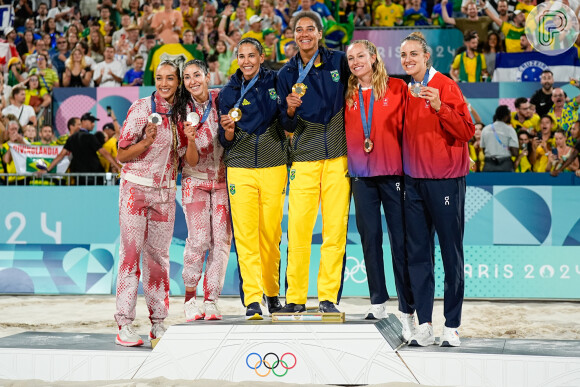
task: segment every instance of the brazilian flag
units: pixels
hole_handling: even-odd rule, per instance
[[[348,17],[348,21],[345,23],[339,23],[340,17],[340,11],[338,2],[326,0],[324,2],[331,12],[335,20],[335,21],[323,19],[324,29],[324,39],[327,47],[335,49],[339,49],[349,44],[352,39],[354,30],[354,15],[352,12]]]
[[[160,58],[163,53],[166,53],[172,55],[184,54],[188,61],[194,59],[205,60],[204,54],[201,51],[197,50],[196,45],[186,45],[178,43],[173,43],[171,44],[157,45],[153,47],[149,53],[147,62],[143,78],[144,85],[149,86],[155,86],[154,77],[154,73],[156,68],[160,62]]]

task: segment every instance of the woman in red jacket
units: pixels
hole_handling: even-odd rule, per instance
[[[408,267],[412,292],[420,326],[409,341],[410,345],[426,346],[434,343],[432,316],[434,293],[434,233],[437,231],[445,275],[444,307],[445,325],[441,339],[441,346],[459,346],[460,342],[457,330],[460,324],[464,290],[464,258],[463,254],[464,208],[466,187],[465,178],[469,171],[468,141],[474,134],[475,129],[461,91],[456,83],[430,66],[430,51],[423,35],[419,32],[414,32],[404,39],[401,45],[401,64],[406,73],[412,77],[407,98],[403,139],[403,162],[406,194],[404,203],[406,227]]]
[[[403,314],[403,326],[414,326],[409,320],[413,314],[412,301],[405,261],[403,206],[403,187],[402,180],[403,172],[401,150],[405,106],[407,98],[407,86],[402,80],[389,77],[375,45],[367,40],[353,41],[347,51],[347,60],[351,73],[347,87],[345,121],[348,161],[348,167],[356,211],[356,221],[362,244],[371,301],[371,306],[365,317],[369,319],[387,318],[386,302],[389,298],[385,280],[382,244],[383,236],[380,206],[384,209],[391,248],[392,261],[399,304],[399,309]],[[405,339],[409,338],[409,329],[404,329]]]

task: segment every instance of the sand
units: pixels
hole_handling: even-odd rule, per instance
[[[571,340],[580,340],[580,302],[537,301],[533,302],[513,301],[465,301],[463,311],[463,321],[460,330],[461,338],[525,338]],[[0,337],[27,331],[99,333],[110,333],[113,341],[116,330],[116,325],[113,319],[115,304],[114,296],[5,296],[0,296]],[[129,380],[85,382],[58,382],[50,383],[34,380],[21,381],[9,380],[0,380],[0,386],[81,386],[131,387],[164,386],[250,387],[299,386],[298,384],[241,382],[237,383],[203,380],[191,381],[158,378],[147,380]],[[363,314],[369,306],[368,298],[344,298],[339,306],[340,310],[350,314]],[[134,325],[142,336],[146,336],[150,328],[144,298],[140,297],[138,301],[137,318]],[[171,297],[170,302],[170,313],[165,325],[175,324],[184,322],[182,305],[183,297]],[[218,302],[223,315],[239,315],[245,312],[238,298],[224,297]],[[444,322],[442,314],[443,303],[436,300],[433,317],[436,336],[440,333]],[[397,387],[408,387],[416,385],[409,383],[387,383],[372,386]],[[392,300],[388,312],[396,313],[396,300]],[[308,305],[316,306],[316,300],[311,300]]]

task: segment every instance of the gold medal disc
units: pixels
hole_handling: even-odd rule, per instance
[[[295,83],[292,88],[292,92],[297,94],[301,97],[304,96],[306,91],[307,87],[305,84],[301,83]]]
[[[238,108],[232,108],[228,113],[229,117],[233,120],[232,121],[236,122],[240,120],[242,116],[242,113],[240,109]]]
[[[372,151],[374,143],[369,139],[371,138],[365,138],[364,144],[364,148],[365,152],[370,153]]]

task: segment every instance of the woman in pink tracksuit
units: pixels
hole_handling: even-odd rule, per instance
[[[184,254],[183,278],[186,288],[184,309],[187,321],[203,319],[210,320],[218,320],[222,318],[217,302],[223,286],[230,250],[232,235],[228,197],[225,178],[225,167],[223,161],[224,149],[219,142],[218,137],[217,89],[209,90],[209,70],[205,62],[198,60],[191,60],[185,64],[183,72],[183,82],[176,108],[187,131],[194,133],[187,139],[196,146],[187,148],[193,157],[184,161],[182,176],[182,203],[188,228],[188,234]],[[204,280],[204,299],[200,302],[196,300],[196,289],[201,276],[206,253],[208,252]]]

